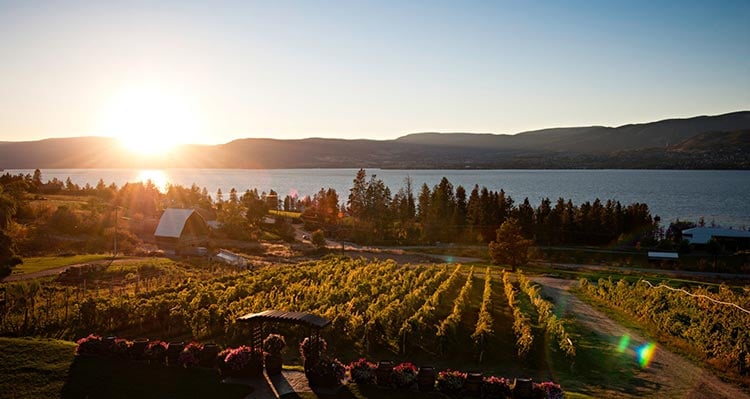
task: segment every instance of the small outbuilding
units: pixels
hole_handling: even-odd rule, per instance
[[[683,230],[681,235],[692,245],[706,245],[713,239],[721,243],[726,249],[735,250],[750,249],[750,231],[711,227],[697,227],[689,229]]]
[[[185,209],[169,208],[165,210],[160,219],[154,234],[157,244],[161,249],[173,250],[178,253],[182,250],[194,247],[202,247],[208,245],[209,233],[209,229],[204,219],[199,213],[192,209]]]

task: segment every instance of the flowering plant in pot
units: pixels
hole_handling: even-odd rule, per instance
[[[203,348],[202,344],[195,342],[191,342],[186,345],[180,353],[177,359],[177,364],[182,367],[186,368],[197,367],[200,361],[200,354]]]
[[[131,351],[132,342],[126,339],[122,338],[116,338],[113,343],[110,347],[110,357],[117,359],[124,359],[128,358]]]
[[[350,378],[358,384],[375,384],[375,371],[377,367],[376,363],[370,362],[364,358],[362,358],[358,360],[350,363],[347,367],[349,372]]]
[[[448,369],[438,373],[437,382],[437,387],[439,391],[450,394],[456,394],[460,392],[463,387],[466,380],[467,374],[456,370],[452,370]]]
[[[301,356],[303,360],[303,365],[306,372],[311,367],[316,364],[327,347],[327,343],[323,338],[319,337],[316,339],[309,337],[305,337],[302,341],[299,346]]]
[[[417,372],[417,367],[413,364],[409,362],[405,362],[400,364],[393,368],[392,378],[393,384],[400,388],[408,388],[416,382]]]
[[[282,369],[282,360],[281,353],[286,344],[284,337],[278,334],[268,334],[270,335],[263,340],[263,347],[265,351],[265,360],[266,370],[269,375],[273,375],[280,374]]]
[[[153,341],[149,341],[144,353],[145,359],[149,361],[149,363],[154,364],[164,364],[166,356],[167,348],[167,343],[159,340],[155,340]]]
[[[548,382],[535,383],[533,387],[534,397],[540,399],[564,399],[564,394],[559,384],[552,382],[546,381]]]
[[[229,351],[224,361],[225,365],[225,371],[229,372],[231,375],[243,377],[254,377],[262,375],[263,365],[263,353],[261,350],[252,348],[247,346],[241,346]]]
[[[482,397],[495,398],[511,398],[511,394],[510,381],[504,378],[500,378],[495,376],[490,376],[488,377],[484,377],[483,379],[481,391],[482,393]]]
[[[80,339],[76,341],[77,345],[75,352],[76,355],[86,356],[90,356],[101,355],[104,349],[103,341],[101,336],[93,334],[89,334],[88,336]]]
[[[341,362],[336,359],[330,359],[326,357],[323,357],[318,360],[306,371],[306,375],[309,385],[313,387],[333,387],[340,384],[346,375],[346,368]]]

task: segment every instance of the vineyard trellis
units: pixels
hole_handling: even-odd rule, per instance
[[[574,357],[576,353],[574,345],[564,326],[563,321],[553,313],[554,305],[550,302],[542,298],[540,294],[540,287],[532,282],[519,269],[517,276],[521,289],[528,297],[537,310],[539,323],[544,326],[546,332],[556,339],[559,347],[565,352],[566,356]]]
[[[532,347],[534,340],[531,324],[529,318],[525,316],[519,307],[515,296],[516,292],[510,279],[509,274],[506,270],[503,270],[502,278],[504,286],[504,291],[510,307],[512,309],[514,322],[513,325],[513,330],[516,336],[516,345],[518,356],[522,358],[528,354]]]

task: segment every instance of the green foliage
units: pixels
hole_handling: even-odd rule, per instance
[[[671,337],[693,351],[718,368],[733,373],[750,367],[750,315],[731,305],[717,303],[703,298],[697,298],[682,292],[654,288],[642,280],[630,283],[625,280],[599,279],[595,285],[585,280],[579,285],[583,293],[621,311],[646,322],[658,332]],[[716,290],[700,286],[682,288],[694,295],[700,295],[731,304],[735,304],[746,309],[750,308],[750,298],[746,292],[735,292],[722,284]]]
[[[16,271],[22,273],[32,273],[49,269],[98,261],[110,258],[112,255],[97,254],[92,255],[57,256],[51,257],[32,257],[24,259],[24,264],[16,268]]]
[[[528,354],[532,347],[534,340],[532,329],[529,318],[524,315],[518,306],[515,294],[515,290],[509,278],[509,273],[504,270],[502,278],[504,286],[504,291],[508,300],[508,303],[512,310],[514,319],[513,330],[516,336],[517,340],[516,344],[518,356],[522,358]]]
[[[492,277],[491,268],[487,267],[485,270],[485,281],[480,310],[474,333],[473,332],[472,337],[479,348],[483,349],[487,339],[493,332],[492,327],[494,321],[492,315]]]
[[[465,284],[462,287],[457,297],[454,301],[452,312],[441,322],[437,329],[436,335],[441,341],[441,350],[445,345],[448,337],[455,336],[458,325],[469,304],[468,303],[473,283],[473,277],[474,269],[472,266],[466,278]]]
[[[526,264],[528,260],[528,252],[532,242],[524,238],[521,226],[517,219],[512,218],[505,221],[496,232],[496,240],[489,244],[490,256],[494,264],[506,264],[511,266],[513,271],[518,267]]]
[[[540,296],[540,286],[533,284],[520,270],[517,274],[522,291],[527,295],[537,310],[539,323],[543,325],[548,334],[557,340],[559,347],[565,352],[566,356],[575,357],[576,352],[575,347],[570,337],[565,328],[562,320],[553,313],[554,305]]]
[[[314,245],[318,248],[325,248],[326,246],[326,239],[324,234],[322,230],[315,230],[311,235],[311,240],[313,244]]]
[[[2,390],[0,394],[3,398],[13,399],[52,398],[59,397],[68,376],[68,372],[74,357],[75,343],[71,342],[48,339],[28,338],[0,338],[0,386]]]

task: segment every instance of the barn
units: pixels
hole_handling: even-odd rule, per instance
[[[207,246],[209,238],[209,228],[205,220],[199,213],[192,209],[183,209],[169,208],[165,210],[160,219],[154,234],[157,244],[161,249],[178,253],[187,251],[190,252],[195,252],[197,248]]]

